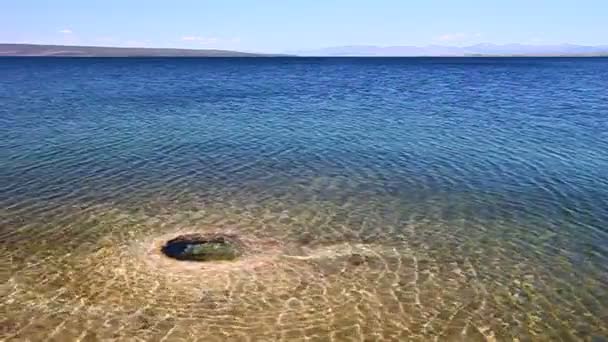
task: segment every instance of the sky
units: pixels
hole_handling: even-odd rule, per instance
[[[23,43],[85,45],[194,48],[213,48],[262,52],[285,52],[345,45],[440,45],[461,46],[483,43],[561,44],[608,45],[608,0],[321,0],[0,0],[0,43]]]

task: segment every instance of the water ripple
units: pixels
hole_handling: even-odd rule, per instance
[[[98,339],[141,340],[433,340],[594,340],[606,336],[608,286],[608,95],[605,91],[606,59],[183,59],[0,59],[0,165],[0,340],[94,340]],[[193,264],[167,259],[159,252],[162,243],[180,233],[219,231],[236,233],[249,243],[248,253],[233,263]]]

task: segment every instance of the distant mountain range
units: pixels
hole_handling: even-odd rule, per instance
[[[314,50],[294,51],[293,54],[301,56],[385,56],[389,57],[408,56],[608,56],[608,45],[596,46],[589,46],[568,44],[552,45],[536,45],[514,44],[499,45],[487,43],[461,47],[434,45],[422,46],[385,46],[361,45],[330,47]]]
[[[112,47],[76,46],[46,45],[22,44],[0,44],[0,56],[37,56],[41,57],[45,56],[66,57],[254,57],[273,56],[271,55],[239,52],[235,51],[206,49],[207,50],[183,49],[157,48],[134,48]]]
[[[514,44],[499,45],[493,44],[478,44],[469,46],[461,47],[434,45],[422,46],[385,46],[361,45],[330,47],[314,50],[293,51],[287,54],[293,56],[344,56],[363,57],[384,56],[389,57],[438,56],[442,57],[489,56],[608,56],[608,45],[590,46],[568,44],[554,45],[536,45]],[[76,46],[26,44],[0,44],[0,56],[79,57],[270,57],[287,55],[249,53],[236,51],[209,49],[140,48],[118,47]]]

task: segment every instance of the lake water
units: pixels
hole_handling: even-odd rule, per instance
[[[3,58],[0,67],[0,340],[92,341],[102,339],[133,340],[261,341],[430,340],[608,341],[608,58],[400,58],[136,59]],[[198,263],[169,259],[159,252],[164,242],[182,233],[233,233],[248,243],[248,251],[235,261]]]

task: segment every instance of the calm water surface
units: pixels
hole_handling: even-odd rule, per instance
[[[608,341],[608,59],[443,58],[439,59],[5,59],[0,62],[0,340],[27,340],[258,341],[433,340]],[[227,232],[237,234],[251,246],[245,255],[232,262],[192,263],[168,259],[159,252],[163,243],[181,233]]]

